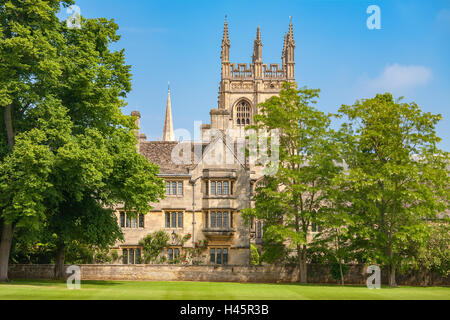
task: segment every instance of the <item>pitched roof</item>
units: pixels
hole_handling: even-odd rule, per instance
[[[175,164],[172,160],[172,152],[174,148],[179,142],[165,141],[146,141],[140,143],[140,153],[146,157],[149,161],[156,164],[160,166],[160,174],[185,174],[189,173],[189,165],[183,165]]]

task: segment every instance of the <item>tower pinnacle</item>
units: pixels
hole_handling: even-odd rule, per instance
[[[254,41],[254,46],[252,60],[253,58],[253,63],[259,62],[257,63],[262,63],[262,43],[260,27],[258,25],[257,30],[257,32],[256,37]]]
[[[283,67],[285,70],[286,75],[286,79],[293,81],[295,78],[295,46],[296,48],[294,37],[293,28],[292,17],[290,17],[289,30],[285,38],[285,42],[283,51]]]
[[[225,16],[224,29],[223,33],[222,48],[221,58],[223,62],[228,62],[229,60],[229,56],[230,42],[229,38],[228,29],[227,16]]]

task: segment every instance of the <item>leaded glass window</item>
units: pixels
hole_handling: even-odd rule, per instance
[[[210,217],[211,224],[211,228],[215,228],[216,226],[216,214],[215,212],[211,212]]]
[[[228,228],[229,224],[229,214],[228,212],[224,212],[223,215],[223,226],[224,228]]]
[[[123,260],[123,264],[128,264],[128,251],[127,249],[123,249],[123,257],[122,255]]]
[[[125,228],[125,214],[124,212],[120,212],[120,226],[123,228]]]
[[[223,249],[223,263],[224,265],[228,264],[228,249]]]
[[[177,195],[177,182],[172,182],[172,195]]]
[[[178,228],[182,228],[183,226],[183,214],[184,213],[180,212],[178,214]]]
[[[171,226],[172,228],[176,228],[177,226],[177,215],[174,211],[171,215]]]
[[[218,212],[217,215],[217,227],[220,228],[222,227],[222,212]]]
[[[229,193],[229,184],[226,180],[223,184],[223,193],[224,195],[228,195]]]
[[[139,214],[139,226],[140,228],[144,228],[144,216],[143,214]]]
[[[165,215],[166,224],[166,228],[170,228],[170,213],[166,212]]]
[[[168,195],[170,195],[170,182],[166,182],[166,190],[165,194]]]
[[[241,101],[236,105],[235,110],[234,116],[236,120],[236,124],[239,125],[248,125],[250,124],[251,114],[251,110],[250,105],[249,103],[245,101]]]
[[[210,194],[212,195],[216,195],[216,182],[211,182],[211,190]]]
[[[216,264],[222,264],[222,250],[220,249],[215,250],[217,251],[216,258]]]
[[[134,249],[129,249],[129,264],[134,264]]]
[[[210,262],[214,264],[215,264],[216,260],[215,259],[215,249],[211,249],[210,252]]]

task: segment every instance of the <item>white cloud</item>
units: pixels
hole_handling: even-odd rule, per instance
[[[444,25],[450,26],[450,9],[443,9],[439,11],[436,18],[438,22]]]
[[[386,67],[378,77],[372,79],[368,78],[363,80],[363,87],[370,91],[379,91],[377,92],[388,91],[395,92],[407,90],[426,85],[432,79],[432,73],[429,68],[422,66],[415,66],[413,65],[405,66],[397,64],[393,64]]]

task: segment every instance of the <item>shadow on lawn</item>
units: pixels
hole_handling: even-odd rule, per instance
[[[279,283],[253,283],[256,284],[262,284],[270,286],[283,286],[304,287],[318,287],[325,288],[323,287],[338,288],[356,288],[367,289],[367,285],[355,284],[346,284],[344,285],[329,283],[322,284],[318,283],[308,283],[304,284],[300,283],[294,283],[288,282],[284,283],[283,282]],[[382,285],[381,289],[394,289],[405,288],[405,286],[391,287],[390,287],[386,285]]]
[[[40,280],[32,279],[34,280],[26,279],[14,279],[7,283],[3,283],[1,284],[12,285],[23,285],[44,286],[54,284],[66,284],[66,280]],[[106,281],[86,280],[82,280],[81,285],[107,286],[114,286],[123,285],[125,284],[117,281]]]

